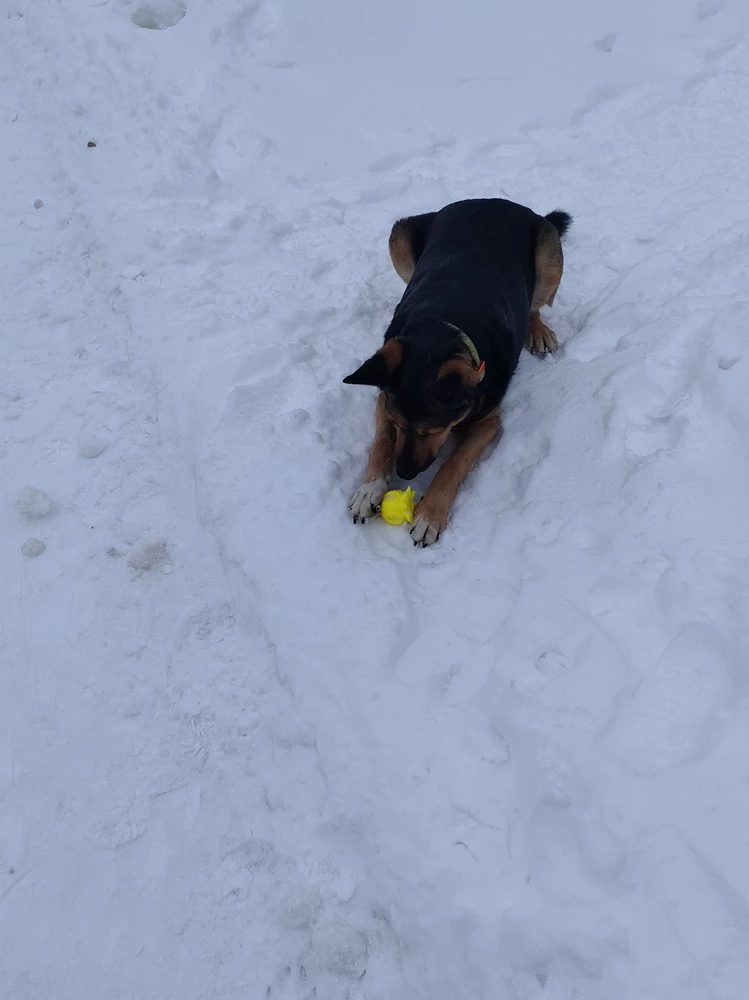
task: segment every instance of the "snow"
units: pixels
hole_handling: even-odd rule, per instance
[[[740,1],[527,4],[260,0],[9,0],[0,37],[3,370],[0,403],[3,478],[0,793],[0,996],[9,1000],[573,1000],[744,1000],[749,972],[749,789],[747,439],[749,27]],[[353,527],[344,509],[364,467],[372,424],[373,395],[340,382],[377,345],[402,288],[386,256],[391,221],[467,196],[507,196],[545,212],[560,206],[575,216],[551,322],[563,346],[552,359],[523,358],[504,410],[504,437],[467,480],[439,545],[416,551],[405,530],[378,523]]]

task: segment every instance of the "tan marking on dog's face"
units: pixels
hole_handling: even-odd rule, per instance
[[[407,467],[417,470],[416,474],[426,470],[433,462],[454,429],[465,416],[442,427],[436,427],[419,424],[411,424],[398,414],[389,411],[389,416],[395,429],[395,449],[396,467],[401,466],[405,460]]]
[[[406,429],[396,428],[396,456],[399,461],[404,456],[404,449],[409,448],[409,458],[414,466],[423,471],[430,466],[447,440],[452,430],[452,425],[444,428],[432,429],[420,432],[414,428],[412,434]]]

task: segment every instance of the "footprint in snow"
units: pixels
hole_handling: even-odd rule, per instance
[[[141,576],[147,573],[171,573],[173,564],[167,542],[162,539],[156,539],[144,543],[132,551],[128,557],[127,562],[128,566],[134,571],[136,576]]]
[[[612,32],[597,39],[591,43],[593,47],[603,52],[610,53],[612,52],[614,44],[617,38],[617,32]]]
[[[701,2],[697,4],[695,11],[695,15],[698,20],[703,20],[715,16],[720,13],[722,9],[722,5],[714,0],[701,0]]]
[[[147,2],[137,4],[130,17],[131,22],[139,27],[150,30],[163,30],[174,26],[186,15],[186,7],[183,0],[147,0]]]

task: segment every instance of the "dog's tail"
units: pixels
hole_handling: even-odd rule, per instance
[[[569,228],[573,221],[572,217],[566,212],[561,210],[556,210],[549,213],[545,216],[546,220],[552,224],[558,232],[560,239],[564,238]]]

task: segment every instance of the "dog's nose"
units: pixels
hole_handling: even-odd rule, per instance
[[[418,475],[421,470],[411,466],[397,465],[396,471],[399,478],[406,481],[412,480]]]

